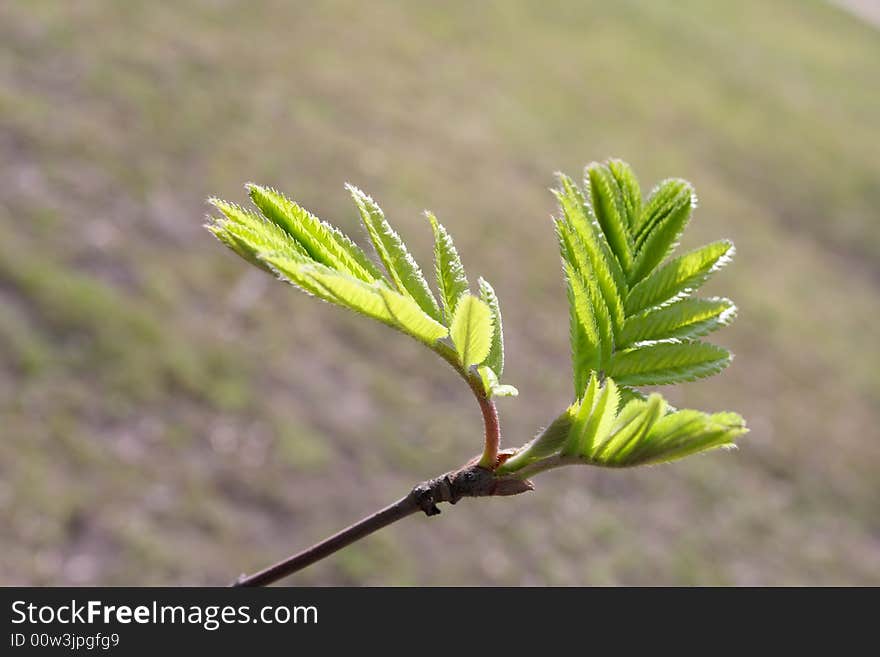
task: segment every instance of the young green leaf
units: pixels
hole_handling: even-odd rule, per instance
[[[580,440],[594,407],[599,389],[599,378],[595,373],[591,373],[582,397],[578,399],[571,408],[572,414],[572,421],[571,428],[567,442],[560,448],[560,453],[569,455],[578,453]]]
[[[632,265],[633,247],[628,218],[619,188],[614,177],[608,168],[598,163],[592,163],[586,167],[586,181],[593,212],[611,249],[616,257],[624,274],[628,273]]]
[[[666,306],[647,310],[640,314],[629,317],[617,342],[617,347],[626,347],[641,341],[668,340],[673,338],[688,339],[705,335],[730,323],[736,315],[736,308],[731,300],[717,297],[705,299],[691,298],[682,299]]]
[[[511,385],[507,384],[501,384],[492,388],[492,396],[501,397],[517,397],[519,393],[517,388]]]
[[[631,289],[626,300],[626,314],[631,315],[676,298],[681,295],[687,295],[704,283],[710,275],[721,268],[731,260],[735,252],[733,244],[725,239],[696,249],[670,261]]]
[[[460,298],[450,328],[450,333],[462,366],[466,369],[484,362],[490,351],[493,331],[491,310],[487,304],[470,294],[466,294]]]
[[[741,417],[734,413],[721,413],[710,415],[694,410],[670,411],[668,404],[659,394],[652,394],[644,400],[631,400],[620,409],[618,389],[613,380],[607,377],[601,385],[597,376],[593,374],[583,398],[570,407],[542,434],[519,450],[498,468],[497,474],[508,475],[528,467],[524,474],[531,474],[562,465],[580,463],[608,467],[625,467],[673,460],[691,454],[722,446],[731,446],[734,439],[747,432]]]
[[[705,377],[719,372],[729,364],[732,357],[727,350],[711,344],[695,341],[658,343],[635,347],[616,353],[612,359],[608,374],[624,385],[640,386],[647,385],[659,385],[692,380]]]
[[[280,193],[270,188],[249,183],[247,188],[252,201],[269,220],[286,232],[301,245],[313,260],[326,266],[369,283],[382,278],[381,273],[362,250],[336,228],[320,220]]]
[[[603,347],[609,345],[610,324],[607,320],[607,311],[599,316],[590,296],[590,292],[585,286],[583,281],[573,270],[572,266],[566,265],[566,276],[569,286],[571,301],[571,308],[575,315],[573,319],[577,322],[586,344],[577,346],[590,356],[590,360],[582,361],[576,358],[576,365],[580,364],[586,367],[586,371],[575,370],[575,380],[581,380],[593,370],[600,371],[607,363],[607,348],[603,354]],[[598,310],[600,314],[604,308],[600,302]],[[578,390],[575,396],[581,396],[584,390]]]
[[[605,382],[601,393],[598,397],[594,406],[593,411],[584,429],[583,435],[579,437],[578,451],[581,455],[590,456],[598,445],[605,441],[617,416],[620,399],[619,391],[614,381],[608,377]]]
[[[385,218],[384,213],[371,197],[352,185],[346,185],[358,209],[369,236],[396,289],[402,294],[410,296],[422,309],[427,314],[438,322],[442,322],[442,316],[438,305],[420,269],[400,237],[392,228]]]
[[[608,467],[624,467],[630,465],[629,456],[647,436],[654,425],[664,414],[667,406],[665,400],[658,394],[654,393],[650,395],[645,402],[630,402],[618,420],[616,429],[610,433],[604,444],[598,446],[587,458],[591,463]]]
[[[637,178],[628,164],[618,159],[610,159],[607,164],[619,190],[625,211],[628,233],[633,236],[641,218],[642,206],[641,190]]]
[[[278,255],[262,255],[263,262],[280,276],[308,292],[325,300],[378,320],[403,332],[430,346],[448,334],[447,329],[423,312],[411,298],[395,292],[378,282],[369,284],[321,265]]]
[[[656,423],[643,441],[632,450],[627,459],[627,465],[637,465],[666,462],[693,454],[721,447],[733,448],[735,439],[747,433],[744,420],[736,413],[721,413],[710,415],[690,410],[683,410],[665,416]]]
[[[631,284],[640,281],[651,273],[667,256],[675,247],[680,236],[690,218],[692,210],[696,203],[696,198],[691,187],[687,185],[681,194],[677,197],[676,202],[668,206],[668,211],[650,220],[642,234],[636,241],[636,253],[629,279]]]
[[[599,369],[599,355],[595,324],[592,325],[592,334],[588,335],[586,328],[581,321],[577,307],[577,301],[573,288],[574,284],[566,271],[565,279],[567,296],[569,303],[569,327],[574,386],[576,397],[581,397],[586,389],[591,372]]]
[[[684,205],[691,204],[694,198],[692,186],[688,181],[676,178],[662,181],[653,189],[644,208],[638,225],[634,231],[635,248],[640,249],[650,233],[676,209]]]
[[[513,385],[505,385],[499,384],[498,377],[489,365],[484,364],[478,367],[478,371],[486,394],[491,397],[503,397],[507,396],[512,397],[518,396],[518,391]]]
[[[498,378],[493,369],[488,365],[485,364],[478,367],[478,374],[480,375],[484,390],[490,397],[493,389],[498,386],[499,383]]]
[[[568,441],[561,453],[566,454],[574,454],[588,457],[593,452],[595,445],[604,441],[608,434],[617,415],[618,406],[620,399],[616,384],[611,379],[607,379],[601,390],[597,388],[597,378],[594,374],[588,389],[587,395],[581,405]]]
[[[569,178],[559,174],[562,190],[554,190],[564,216],[556,221],[557,232],[566,245],[562,258],[568,257],[579,272],[590,272],[598,285],[612,322],[612,327],[615,332],[621,328],[624,320],[623,303],[626,293],[626,283],[620,264],[612,252],[601,229],[592,217],[592,209],[582,202],[582,197]]]
[[[618,314],[612,312],[607,303],[607,299],[601,285],[590,268],[583,245],[578,236],[566,222],[560,220],[557,224],[557,229],[562,245],[563,263],[565,272],[574,300],[575,307],[588,339],[592,340],[597,357],[597,369],[603,369],[609,361],[616,331],[622,329],[622,324],[618,327],[614,318]],[[622,311],[619,305],[616,310]],[[619,298],[614,298],[619,304]]]
[[[384,287],[379,287],[378,290],[390,314],[394,320],[396,327],[430,346],[438,340],[448,335],[448,329],[424,312],[410,297],[402,295]]]
[[[366,283],[335,271],[326,266],[307,259],[268,253],[260,255],[260,260],[283,280],[290,282],[304,291],[331,303],[336,304],[386,323],[392,323],[392,318],[388,312],[375,284]]]
[[[208,227],[216,234],[222,232],[234,237],[239,244],[248,251],[251,256],[266,252],[275,252],[287,254],[295,254],[308,257],[308,253],[303,246],[284,230],[275,224],[267,221],[264,217],[235,205],[216,198],[212,198],[208,201],[223,214],[223,218],[214,220],[213,224]]]
[[[589,262],[597,278],[602,281],[603,294],[607,297],[607,303],[613,305],[613,296],[622,296],[626,288],[626,279],[602,229],[597,220],[592,206],[570,178],[561,173],[557,175],[561,189],[552,190],[560,204],[563,218],[570,224],[585,248]]]
[[[425,212],[431,224],[434,237],[434,247],[436,279],[445,316],[447,323],[451,321],[459,298],[468,291],[469,286],[465,271],[451,237],[431,212]]]
[[[480,299],[487,304],[491,311],[493,327],[493,331],[492,340],[488,356],[485,361],[500,378],[503,374],[504,362],[503,330],[500,306],[498,299],[491,285],[484,279],[481,276],[478,280]]]
[[[648,410],[648,396],[643,399],[631,400],[625,403],[615,419],[610,432],[603,442],[597,443],[589,457],[591,462],[595,464],[609,463],[612,457],[618,450],[626,447],[636,437],[642,434],[646,423],[652,415]]]

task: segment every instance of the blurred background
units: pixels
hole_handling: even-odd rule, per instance
[[[774,1],[306,2],[187,1],[175,3],[5,0],[0,12],[0,584],[219,584],[298,550],[405,494],[414,483],[459,465],[481,449],[481,418],[468,390],[440,360],[396,332],[303,296],[236,258],[202,228],[211,194],[244,204],[244,181],[274,185],[366,243],[342,183],[353,182],[375,196],[425,267],[430,267],[431,232],[420,211],[429,207],[451,231],[469,273],[492,281],[504,310],[508,363],[505,376],[521,397],[499,401],[507,446],[522,444],[572,400],[566,302],[552,227],[554,170],[577,175],[588,161],[617,155],[632,163],[646,192],[664,176],[693,180],[701,200],[683,247],[730,236],[739,254],[707,287],[739,304],[741,318],[715,338],[738,356],[721,377],[665,391],[675,404],[743,413],[752,430],[736,452],[717,452],[670,465],[625,471],[570,468],[538,476],[535,494],[463,503],[436,519],[410,518],[287,580],[301,585],[831,585],[880,584],[880,216],[880,37],[875,2]]]

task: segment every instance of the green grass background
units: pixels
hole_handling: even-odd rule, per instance
[[[675,404],[742,412],[753,429],[736,452],[718,452],[666,466],[625,471],[568,468],[537,477],[537,492],[513,498],[463,503],[434,520],[412,517],[288,580],[300,584],[572,584],[880,584],[880,216],[880,31],[832,5],[817,1],[425,2],[125,2],[14,0],[0,7],[0,584],[220,584],[299,549],[402,495],[417,481],[460,464],[480,450],[480,416],[467,390],[440,361],[404,337],[294,292],[225,251],[202,227],[208,195],[243,202],[248,179],[276,186],[365,242],[342,184],[348,180],[372,193],[424,263],[430,258],[430,230],[420,211],[430,207],[452,232],[468,270],[492,280],[505,312],[509,379],[521,397],[500,402],[506,445],[522,444],[571,401],[566,302],[551,224],[553,171],[575,173],[590,160],[619,155],[634,166],[646,189],[665,176],[693,180],[701,200],[684,247],[728,236],[738,245],[737,260],[707,287],[738,302],[741,318],[717,337],[738,356],[721,377],[668,391]]]

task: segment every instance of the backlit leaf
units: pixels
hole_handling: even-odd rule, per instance
[[[468,291],[469,286],[465,271],[451,237],[432,213],[427,211],[426,215],[431,224],[434,238],[435,274],[446,321],[450,322],[459,298]]]
[[[400,237],[392,228],[385,218],[384,213],[371,197],[352,185],[347,185],[371,240],[397,291],[412,298],[422,309],[427,314],[438,322],[442,322],[442,315],[435,299],[420,269]]]
[[[487,304],[468,293],[460,298],[450,328],[450,333],[462,366],[466,369],[472,366],[482,364],[490,352],[493,331],[491,310]]]

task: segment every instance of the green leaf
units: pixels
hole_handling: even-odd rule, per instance
[[[208,201],[224,214],[222,218],[214,218],[212,224],[206,226],[216,237],[246,260],[257,266],[269,270],[258,257],[260,253],[273,252],[308,258],[308,254],[300,244],[282,229],[261,216],[228,202],[213,198]]]
[[[568,455],[575,454],[579,451],[579,446],[580,438],[591,415],[594,407],[599,389],[599,377],[594,373],[590,373],[589,380],[586,388],[584,391],[583,396],[576,401],[571,408],[572,416],[572,424],[568,439],[559,452]]]
[[[597,357],[596,369],[602,369],[607,366],[612,352],[616,327],[601,286],[589,264],[583,245],[578,236],[565,221],[559,221],[556,226],[563,244],[562,249],[565,272],[572,294],[577,315],[583,326],[587,339],[591,341]]]
[[[514,386],[499,384],[497,375],[489,365],[481,365],[478,369],[486,394],[491,397],[513,397],[518,396],[518,391]]]
[[[443,319],[436,301],[420,269],[400,237],[391,227],[385,218],[383,212],[371,197],[352,185],[346,185],[361,215],[370,238],[395,287],[400,293],[411,297],[422,309],[428,315],[440,323]]]
[[[614,331],[619,330],[624,321],[623,304],[627,289],[625,277],[618,261],[612,252],[599,225],[591,215],[592,211],[570,179],[563,175],[558,174],[562,189],[553,191],[560,203],[564,221],[556,222],[566,228],[566,232],[571,233],[565,240],[570,243],[569,255],[578,265],[578,271],[585,272],[590,271],[598,284],[611,318]]]
[[[461,363],[464,369],[483,363],[489,353],[491,346],[493,331],[491,310],[487,304],[470,294],[466,294],[460,298],[450,328],[450,333]]]
[[[617,387],[613,380],[607,378],[601,389],[594,387],[598,377],[593,376],[587,394],[578,411],[569,439],[562,453],[581,455],[587,457],[593,452],[595,445],[604,442],[617,416],[617,412],[620,399]]]
[[[623,331],[617,342],[618,347],[625,347],[641,341],[664,340],[673,338],[686,339],[702,336],[729,324],[736,316],[736,308],[731,300],[717,297],[707,299],[687,298],[659,308],[651,309],[628,318]]]
[[[270,221],[282,229],[298,242],[313,260],[326,266],[369,283],[382,278],[381,273],[361,249],[342,233],[331,225],[320,220],[280,193],[270,188],[252,184],[246,186],[253,202]]]
[[[565,277],[567,294],[569,302],[570,321],[569,326],[574,385],[576,397],[581,397],[584,393],[591,372],[599,368],[597,341],[592,335],[596,335],[596,325],[592,324],[593,332],[590,336],[581,321],[573,288],[574,284],[567,271]]]
[[[711,415],[692,410],[682,410],[665,416],[656,422],[642,442],[632,450],[626,460],[626,465],[636,465],[666,462],[696,453],[721,447],[732,447],[737,438],[747,433],[744,420],[737,414],[728,412]]]
[[[613,467],[619,462],[615,459],[619,451],[624,451],[643,436],[650,428],[650,422],[656,411],[650,411],[647,397],[645,401],[630,401],[620,413],[610,434],[604,443],[598,445],[588,460],[589,464]]]
[[[609,170],[614,178],[620,193],[626,217],[628,232],[633,235],[641,219],[642,205],[641,191],[637,178],[628,164],[618,159],[609,159],[607,165]]]
[[[591,294],[595,289],[586,288],[583,280],[573,271],[566,271],[573,299],[572,306],[588,343],[587,348],[588,353],[595,353],[595,361],[587,364],[590,370],[601,370],[608,364],[610,353],[609,347],[612,343],[610,323],[608,319],[607,311],[600,298],[595,301]],[[584,391],[578,391],[578,396]]]
[[[583,396],[592,372],[618,375],[622,398],[629,400],[637,393],[631,388],[654,380],[674,384],[676,372],[684,380],[714,372],[728,361],[665,368],[644,379],[632,372],[630,349],[648,347],[648,343],[691,340],[724,326],[735,317],[735,306],[727,300],[707,299],[676,303],[689,296],[707,277],[730,258],[733,246],[727,241],[715,243],[660,266],[675,245],[697,202],[693,188],[686,180],[670,179],[659,183],[643,206],[638,182],[630,167],[620,160],[610,160],[603,164],[593,163],[586,168],[586,196],[566,175],[558,174],[560,185],[555,191],[562,214],[554,220],[562,258],[570,310],[570,334],[576,398]],[[639,352],[638,357],[670,356],[665,346],[654,351]],[[698,358],[701,354],[690,349],[687,353]]]
[[[294,256],[286,256],[278,254],[265,253],[258,256],[262,267],[266,268],[280,279],[291,284],[310,295],[315,296],[334,304],[343,306],[371,317],[378,318],[369,312],[363,312],[356,307],[352,307],[347,304],[339,302],[336,297],[315,282],[310,273],[317,270],[330,274],[340,274],[325,266],[306,258]]]
[[[693,380],[714,374],[722,370],[730,363],[731,355],[727,350],[714,345],[697,341],[684,342],[656,343],[628,349],[615,354],[607,374],[623,385],[641,386],[646,385],[660,385]]]
[[[481,378],[485,392],[491,395],[492,389],[498,385],[498,378],[493,369],[488,365],[482,365],[478,367],[478,373]]]
[[[656,227],[660,223],[670,215],[675,209],[692,202],[694,198],[692,185],[686,180],[675,178],[661,181],[652,191],[643,209],[639,223],[634,232],[636,248],[640,248],[644,243],[647,237]]]
[[[731,260],[735,252],[733,244],[725,239],[696,249],[670,261],[631,289],[626,300],[626,313],[629,315],[660,304],[680,296],[689,294],[707,280],[710,275],[721,268]]]
[[[689,183],[684,183],[685,187],[673,202],[659,210],[657,218],[650,218],[643,233],[636,241],[636,255],[629,278],[631,284],[640,281],[651,273],[667,256],[675,247],[680,236],[690,218],[692,210],[696,205],[696,197]],[[648,210],[651,205],[649,200]]]
[[[562,465],[578,463],[607,467],[625,467],[668,461],[709,449],[732,446],[734,440],[747,432],[744,422],[738,414],[727,412],[710,415],[694,410],[671,411],[663,397],[655,393],[644,399],[629,400],[618,413],[618,390],[613,380],[607,379],[600,387],[597,376],[592,376],[583,399],[569,407],[541,434],[519,450],[498,468],[497,475],[513,474],[529,465],[531,474]]]
[[[390,324],[392,320],[375,284],[369,284],[333,270],[326,266],[307,259],[269,253],[260,255],[260,259],[283,280],[291,283],[308,293],[329,302]],[[333,283],[337,279],[342,279],[341,283]],[[352,285],[345,284],[354,281]]]
[[[383,299],[390,314],[394,320],[396,327],[428,345],[433,345],[438,339],[448,336],[448,329],[424,312],[410,297],[399,294],[384,287],[378,287],[379,292]]]
[[[451,237],[431,212],[425,212],[431,224],[434,237],[435,270],[437,284],[447,323],[451,321],[459,298],[468,291],[469,286],[465,271]]]
[[[647,401],[635,401],[628,403],[617,419],[615,425],[605,442],[597,447],[587,458],[594,464],[612,467],[623,467],[630,464],[628,458],[632,452],[645,438],[656,422],[662,417],[666,410],[666,401],[658,394],[654,393],[648,397]]]
[[[382,322],[405,333],[430,346],[449,333],[446,328],[424,313],[411,298],[395,292],[378,282],[370,284],[318,264],[277,255],[269,254],[262,256],[263,261],[280,276],[306,291],[327,301],[344,307]]]
[[[632,265],[632,252],[633,246],[628,224],[628,218],[619,188],[614,177],[608,168],[598,163],[592,163],[586,167],[586,181],[594,214],[612,251],[616,257],[624,274],[628,273]]]
[[[621,403],[624,407],[632,401],[636,400],[643,401],[647,400],[647,395],[636,389],[628,386],[618,384],[619,394],[620,392]]]
[[[478,283],[481,300],[489,306],[492,315],[493,331],[492,340],[489,353],[485,361],[497,374],[499,378],[503,375],[504,363],[503,328],[500,308],[500,304],[492,286],[484,279],[480,276]]]
[[[602,391],[595,404],[590,418],[585,427],[583,435],[579,439],[579,454],[586,456],[592,453],[597,445],[605,441],[617,416],[620,399],[618,388],[612,379],[606,378]]]

